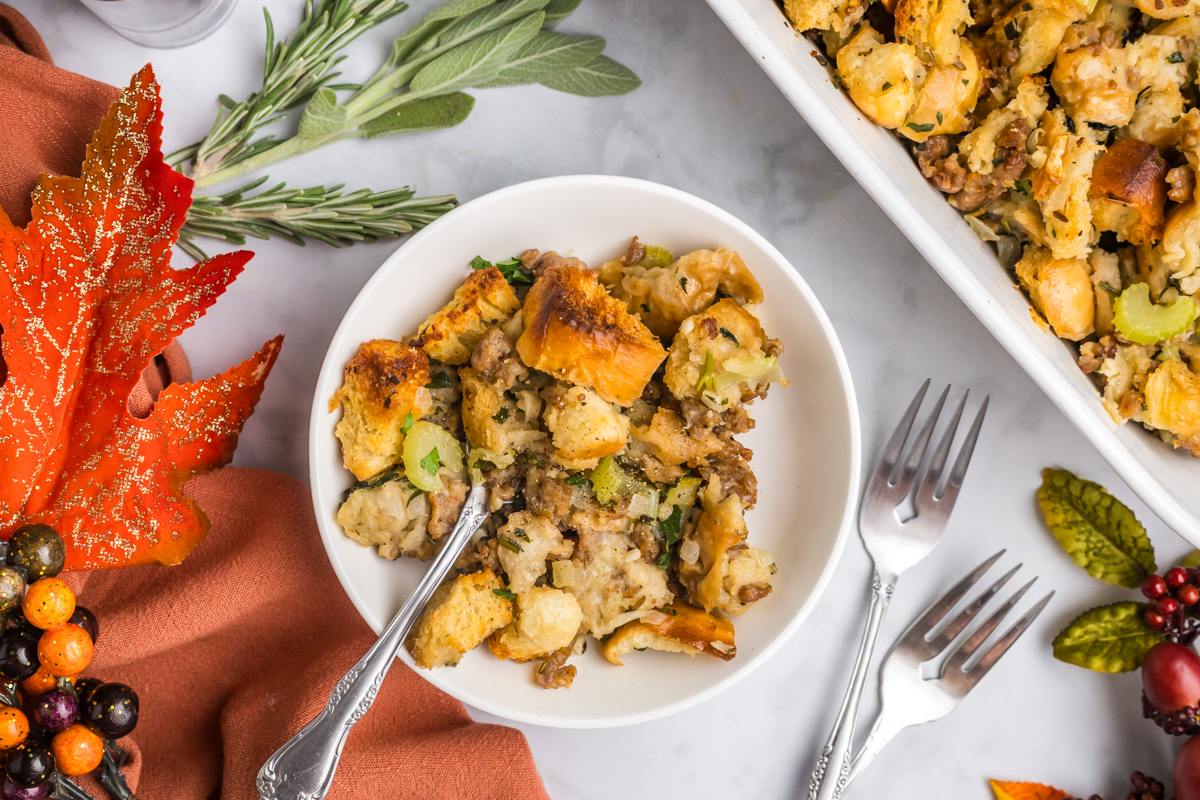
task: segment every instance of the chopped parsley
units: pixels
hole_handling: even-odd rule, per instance
[[[659,557],[656,564],[660,569],[665,571],[669,569],[672,558],[672,553],[670,549],[666,549]]]
[[[726,328],[720,327],[720,332],[725,338],[733,342],[735,345],[740,347],[740,343],[734,334]]]
[[[516,599],[516,594],[508,589],[493,589],[492,592],[496,595],[508,600],[512,600]]]
[[[407,434],[410,430],[414,423],[414,419],[412,413],[406,414],[404,425],[402,427],[402,433]]]
[[[1017,192],[1027,197],[1032,197],[1032,185],[1030,180],[1025,179],[1015,181],[1013,189]]]
[[[1088,126],[1095,130],[1107,132],[1115,130],[1117,126],[1113,125],[1108,125],[1101,123],[1088,121]]]
[[[587,478],[581,473],[577,473],[567,478],[565,482],[569,485],[576,486],[587,484]]]
[[[1168,63],[1176,64],[1183,63],[1184,59],[1182,55],[1179,51],[1175,51],[1170,55],[1166,59]]]
[[[931,123],[922,124],[914,123],[908,123],[907,127],[918,133],[925,133],[933,130],[935,125]]]
[[[680,537],[680,531],[682,520],[682,507],[675,505],[670,515],[665,519],[659,521],[659,528],[668,546],[672,545],[678,541]]]
[[[510,285],[527,285],[532,284],[532,274],[525,270],[520,260],[515,257],[493,264],[485,260],[481,256],[477,256],[471,260],[471,267],[476,270],[484,270],[495,266]]]
[[[939,111],[936,115],[936,120],[939,125],[943,124],[943,116],[941,112]]]
[[[427,389],[442,389],[453,388],[453,383],[448,374],[444,372],[439,372],[432,375],[430,381],[426,386]]]
[[[1076,126],[1073,119],[1069,116],[1065,116],[1065,125],[1069,132],[1073,134],[1077,132],[1076,130]]]
[[[680,277],[679,282],[685,294],[687,293],[688,289],[688,281],[686,277]]]
[[[659,609],[662,611],[672,616],[678,615],[676,610],[668,606]]]
[[[420,467],[431,475],[436,475],[440,464],[440,460],[437,448],[435,446],[420,462]]]
[[[501,407],[492,417],[493,421],[499,424],[503,424],[508,419],[509,413],[509,409],[506,407]]]
[[[1006,24],[1004,28],[1004,34],[1009,41],[1019,38],[1020,32],[1014,20]]]
[[[501,535],[497,537],[499,545],[502,546],[511,551],[517,553],[523,552],[523,549],[520,544],[506,536]]]

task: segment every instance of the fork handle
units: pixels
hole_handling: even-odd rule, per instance
[[[865,684],[868,669],[884,616],[894,591],[896,576],[882,576],[876,571],[872,586],[872,598],[866,625],[853,670],[851,681],[832,730],[812,773],[807,800],[837,800],[845,790],[850,772],[854,726]],[[831,765],[837,771],[833,777],[828,774]]]
[[[850,771],[846,781],[846,788],[852,783],[895,736],[908,725],[900,723],[893,715],[888,715],[886,706],[876,720],[866,740],[852,761]]]

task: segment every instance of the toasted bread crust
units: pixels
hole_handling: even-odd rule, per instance
[[[571,265],[559,265],[548,268],[532,287],[524,305],[525,330],[515,346],[525,366],[546,372],[562,380],[592,388],[605,400],[626,407],[638,398],[666,353],[658,339],[637,319],[628,313],[625,304],[611,297],[600,283],[596,271]]]
[[[621,666],[620,657],[634,649],[650,648],[670,652],[681,652],[691,655],[703,653],[728,661],[736,655],[734,628],[731,622],[678,600],[666,607],[665,613],[660,612],[625,624],[616,630],[602,645],[602,654],[611,663]]]
[[[344,465],[360,480],[365,480],[399,460],[406,417],[411,414],[414,421],[428,413],[432,401],[426,387],[430,375],[428,359],[420,349],[397,341],[378,339],[363,343],[346,368],[344,382],[331,401],[331,407],[342,406],[343,415],[334,432],[343,444]]]
[[[492,324],[505,321],[520,308],[520,303],[512,289],[496,267],[474,271],[456,291],[451,302],[429,317],[420,327],[416,342],[429,356],[445,364],[460,365],[468,363],[472,350]]]
[[[463,654],[477,646],[492,633],[510,623],[513,618],[512,603],[494,592],[504,588],[503,582],[490,568],[476,573],[461,575],[452,582],[441,586],[434,594],[406,643],[408,649],[419,667],[429,669],[458,663]]]
[[[1141,214],[1141,221],[1124,237],[1132,244],[1151,244],[1160,238],[1163,230],[1167,186],[1165,178],[1168,167],[1157,147],[1137,139],[1129,138],[1118,141],[1098,159],[1093,169],[1089,197],[1098,198],[1134,208]]]

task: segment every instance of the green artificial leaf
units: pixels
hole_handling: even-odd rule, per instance
[[[514,22],[542,9],[547,5],[548,0],[504,0],[506,1],[489,5],[460,18],[440,34],[437,40],[438,47],[453,47],[467,42],[479,36]]]
[[[1193,568],[1200,567],[1200,550],[1195,550],[1183,559],[1180,563],[1181,566],[1189,568]]]
[[[1043,471],[1043,483],[1038,492],[1038,502],[1052,533],[1075,563],[1085,569],[1089,574],[1110,584],[1132,589],[1137,588],[1145,577],[1156,570],[1154,551],[1142,525],[1130,510],[1098,484],[1078,478],[1069,471],[1049,468]]]
[[[542,12],[538,11],[517,22],[486,34],[451,50],[435,59],[419,71],[410,83],[410,92],[427,97],[447,94],[478,84],[485,84],[493,80],[515,53],[539,31],[543,16]]]
[[[605,46],[605,39],[598,37],[573,36],[542,30],[531,39],[504,65],[496,79],[480,87],[488,88],[538,83],[552,78],[557,75],[588,64],[601,54]]]
[[[457,19],[486,7],[494,5],[495,0],[451,0],[434,9],[416,24],[408,29],[394,41],[392,53],[387,65],[395,68],[424,45],[431,42],[435,44],[438,36]]]
[[[438,130],[453,127],[465,121],[473,109],[475,100],[472,96],[461,92],[422,99],[398,107],[387,113],[372,119],[360,126],[368,139],[398,134]]]
[[[347,118],[347,110],[338,104],[337,97],[334,91],[326,86],[315,93],[305,109],[299,125],[298,135],[315,139],[339,132],[345,125]]]
[[[589,63],[541,82],[545,86],[554,90],[587,97],[615,96],[631,92],[640,86],[642,82],[630,69],[601,54]]]
[[[552,28],[575,11],[583,0],[550,0],[545,7],[546,18],[543,27],[546,28]]]
[[[1117,673],[1135,670],[1140,667],[1147,651],[1154,645],[1163,641],[1162,633],[1153,629],[1144,622],[1145,605],[1129,601],[1125,601],[1092,609],[1080,615],[1058,634],[1053,643],[1054,656],[1059,660],[1098,672]]]

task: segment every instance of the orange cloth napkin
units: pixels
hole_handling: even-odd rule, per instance
[[[137,732],[121,743],[134,755],[125,771],[132,789],[148,800],[257,798],[254,779],[263,761],[323,707],[334,684],[376,639],[342,591],[322,549],[307,488],[288,476],[261,470],[225,468],[190,482],[184,489],[212,519],[212,530],[204,543],[177,568],[145,566],[69,575],[82,603],[98,615],[101,633],[89,675],[129,684],[140,694],[141,714]],[[342,798],[547,798],[523,735],[514,729],[472,722],[461,704],[438,691],[403,664],[394,664],[369,714],[351,732],[329,797]],[[41,39],[25,19],[0,2],[0,205],[18,225],[29,220],[29,197],[38,173],[77,174],[88,141],[118,90],[54,67]],[[191,379],[185,354],[174,344],[149,366],[130,402],[131,413],[144,417],[165,384]],[[84,786],[98,799],[107,795],[87,778]]]

